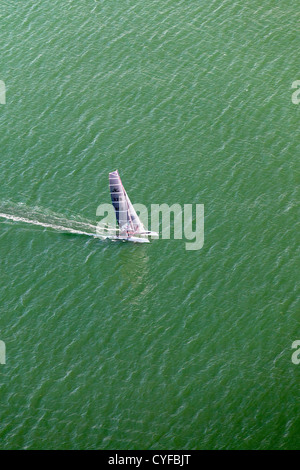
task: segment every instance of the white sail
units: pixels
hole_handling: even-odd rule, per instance
[[[113,206],[115,210],[117,222],[122,232],[127,232],[127,234],[135,234],[146,233],[145,229],[136,212],[122,184],[121,179],[117,170],[109,173],[109,178],[110,192]]]

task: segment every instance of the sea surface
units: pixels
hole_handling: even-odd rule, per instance
[[[7,104],[0,104],[0,340],[6,343],[6,364],[0,364],[0,449],[293,449],[300,448],[300,366],[292,363],[292,342],[300,340],[299,307],[299,144],[300,106],[292,102],[292,84],[299,79],[299,1],[189,0],[117,0],[28,0],[22,2],[0,1],[0,78],[5,84]],[[143,245],[98,239],[90,235],[98,221],[95,213],[99,204],[109,203],[108,172],[118,169],[133,204],[205,204],[205,242],[201,250],[186,250],[185,239],[159,239]]]

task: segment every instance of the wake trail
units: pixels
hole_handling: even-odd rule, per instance
[[[47,228],[61,232],[81,235],[85,235],[91,237],[104,239],[107,238],[111,238],[108,232],[112,232],[116,233],[116,229],[108,227],[102,227],[93,224],[89,221],[85,220],[78,216],[76,218],[68,219],[64,216],[42,208],[37,207],[33,208],[29,207],[22,203],[17,204],[2,202],[0,205],[0,218]]]
[[[29,219],[12,215],[1,213],[0,212],[0,217],[11,220],[16,221],[22,222],[34,225],[36,225],[44,227],[75,234],[79,234],[96,237],[100,236],[95,233],[91,233],[74,229],[67,227],[52,224]],[[95,231],[97,227],[95,225]]]

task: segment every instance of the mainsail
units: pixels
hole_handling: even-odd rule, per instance
[[[109,182],[112,204],[115,210],[116,216],[117,221],[121,231],[126,232],[132,234],[136,234],[145,232],[145,229],[136,212],[122,184],[119,174],[117,170],[109,173]]]

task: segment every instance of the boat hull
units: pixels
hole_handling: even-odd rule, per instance
[[[150,243],[149,239],[137,237],[131,236],[110,236],[109,239],[116,241],[116,240],[133,242],[136,243]]]

